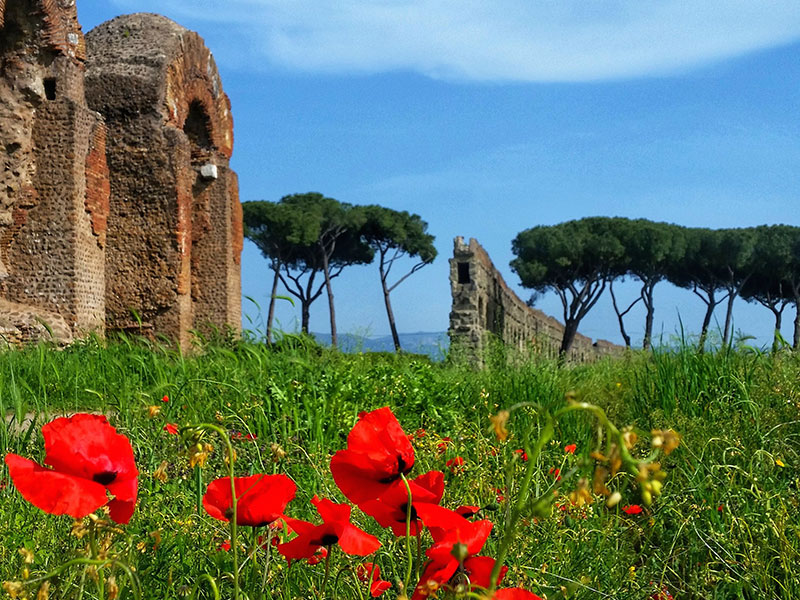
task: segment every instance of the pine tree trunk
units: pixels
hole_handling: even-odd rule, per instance
[[[714,302],[714,296],[712,293],[708,299],[707,310],[705,314],[701,330],[701,332],[698,344],[698,352],[703,353],[708,330],[710,324],[714,309],[716,305]]]
[[[800,303],[797,298],[795,300],[796,314],[794,322],[793,345],[794,350],[800,350]]]
[[[327,257],[325,257],[323,261],[323,270],[325,279],[325,283],[329,306],[331,337],[331,344],[333,348],[337,348],[338,344],[335,315],[334,299],[330,277],[329,267]]]
[[[570,319],[565,324],[564,332],[559,351],[559,362],[563,362],[565,359],[571,347],[577,332],[578,325],[577,321]]]
[[[780,332],[782,325],[782,311],[773,310],[775,318],[775,331],[772,348],[772,352],[774,353],[778,351],[780,344]]]
[[[390,293],[387,288],[384,280],[382,280],[384,297],[386,309],[393,341],[396,352],[401,352],[401,347],[390,300]]]
[[[652,332],[654,320],[653,286],[649,286],[645,294],[646,317],[645,326],[645,331],[642,349],[647,350],[651,347],[652,339]]]
[[[274,319],[274,315],[276,300],[276,294],[278,286],[280,265],[278,264],[275,269],[273,282],[268,311],[266,335],[266,341],[267,345],[271,345],[272,341],[272,326]]]
[[[309,334],[310,309],[310,303],[306,300],[301,300],[301,329],[302,333]]]
[[[725,322],[724,327],[722,344],[723,348],[727,347],[731,334],[730,330],[731,326],[732,316],[733,304],[738,294],[730,291],[728,297]]]

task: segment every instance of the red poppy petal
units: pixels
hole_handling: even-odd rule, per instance
[[[345,553],[353,555],[364,556],[368,555],[377,550],[381,544],[377,538],[350,524],[346,524],[341,530],[338,541],[339,546]]]
[[[346,504],[335,503],[326,498],[320,498],[315,495],[312,499],[311,502],[316,508],[325,523],[345,523],[349,522],[351,511],[351,507]]]
[[[418,515],[425,525],[430,529],[435,541],[440,542],[449,534],[454,535],[454,532],[460,528],[467,528],[470,522],[456,512],[434,504],[424,503],[420,503],[415,506]]]
[[[83,518],[108,502],[106,487],[93,481],[45,468],[28,459],[12,454],[6,454],[5,459],[11,479],[18,490],[27,501],[44,511],[56,515],[67,514],[77,519]]]
[[[113,499],[108,504],[110,516],[116,523],[127,524],[135,511],[135,501],[125,501]]]
[[[420,501],[428,502],[433,504],[437,504],[441,501],[444,491],[444,474],[440,471],[430,471],[413,479],[410,483],[419,487],[425,490],[430,494],[430,498],[426,498],[421,495],[419,496]],[[414,499],[418,497],[414,492]],[[416,491],[412,487],[412,492]]]
[[[426,567],[412,596],[411,600],[421,600],[428,596],[422,594],[426,587],[427,581],[434,581],[440,584],[446,583],[458,569],[459,562],[450,555],[450,559],[444,563],[431,562]]]
[[[262,526],[270,523],[281,517],[288,503],[294,498],[296,491],[296,484],[286,475],[280,474],[276,475],[258,475],[235,479],[237,487],[237,523],[241,525]]]
[[[286,543],[277,545],[277,550],[289,560],[297,560],[307,558],[311,558],[319,548],[319,544],[313,544],[311,536],[303,535],[296,538]]]
[[[312,523],[302,520],[289,517],[284,515],[282,518],[290,531],[293,531],[299,535],[307,535],[318,526]]]
[[[481,506],[471,505],[462,505],[455,509],[456,513],[465,518],[469,518],[474,516],[481,510]]]
[[[102,483],[102,478],[110,476],[122,479],[129,479],[138,476],[131,444],[127,437],[116,432],[103,415],[77,414],[70,417],[58,418],[46,424],[42,428],[45,444],[46,457],[44,462],[60,472],[91,480],[96,477]]]
[[[491,573],[495,565],[495,559],[484,556],[468,557],[464,562],[464,569],[468,572],[471,585],[487,588],[490,587]],[[500,584],[508,569],[504,565],[501,569],[497,579],[496,584]]]
[[[203,497],[202,503],[204,508],[211,517],[223,521],[230,521],[225,512],[232,506],[232,500],[230,478],[219,478],[209,483],[206,491]]]
[[[138,493],[138,479],[135,477],[130,479],[118,480],[107,486],[110,493],[114,494],[114,498],[109,503],[110,515],[113,520],[118,523],[128,523],[134,511]]]
[[[371,584],[370,592],[372,597],[378,597],[391,588],[392,584],[390,582],[383,580],[376,580]]]
[[[396,474],[398,464],[395,456],[384,455],[374,459],[366,455],[346,450],[340,450],[335,453],[331,460],[330,469],[335,482],[345,496],[353,503],[359,504],[365,501],[375,499],[387,491],[393,481],[399,478],[392,479]]]
[[[347,444],[348,449],[371,456],[379,457],[388,453],[394,455],[401,455],[409,466],[413,464],[414,452],[413,448],[397,419],[389,407],[383,407],[364,414],[356,424],[348,435]]]
[[[521,588],[505,588],[497,590],[493,596],[493,600],[541,600],[541,598],[535,594]]]

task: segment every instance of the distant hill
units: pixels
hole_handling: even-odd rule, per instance
[[[434,360],[443,360],[449,347],[449,338],[446,332],[418,332],[412,333],[399,334],[400,343],[403,350],[411,353],[426,354]],[[393,352],[394,348],[391,335],[381,336],[362,336],[351,334],[338,334],[338,344],[341,351],[348,352]],[[330,345],[331,338],[330,334],[322,333],[312,333],[313,337],[324,345]]]

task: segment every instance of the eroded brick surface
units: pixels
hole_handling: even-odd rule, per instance
[[[118,17],[87,33],[88,63],[86,82],[89,105],[104,116],[107,129],[107,152],[111,189],[106,266],[106,325],[115,330],[132,326],[132,308],[144,324],[187,345],[191,330],[229,325],[238,330],[240,321],[240,290],[241,218],[236,179],[228,167],[233,145],[232,116],[212,55],[199,36],[164,17],[147,13]]]
[[[55,0],[0,0],[0,328],[17,342],[38,338],[37,315],[58,316],[66,326],[52,328],[65,340],[89,331],[134,328],[188,343],[191,328],[240,326],[240,257],[242,246],[242,225],[236,178],[227,165],[234,145],[230,105],[212,57],[199,36],[158,15],[131,15],[115,19],[82,36],[74,3]]]

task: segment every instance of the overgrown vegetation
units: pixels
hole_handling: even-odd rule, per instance
[[[221,441],[210,436],[202,441],[214,446],[202,468],[191,469],[185,443],[164,430],[165,424],[214,423],[231,435],[240,473],[286,473],[297,483],[295,518],[316,519],[309,501],[315,494],[344,502],[327,468],[332,454],[346,446],[346,436],[362,411],[390,405],[406,432],[413,435],[419,471],[437,469],[446,472],[445,506],[477,505],[496,526],[482,553],[495,556],[516,477],[525,466],[519,433],[538,421],[532,410],[513,413],[508,440],[500,443],[490,429],[490,415],[525,401],[555,412],[571,398],[598,404],[618,426],[632,425],[643,441],[653,429],[674,429],[682,434],[681,445],[662,466],[667,472],[662,495],[648,508],[635,485],[618,475],[623,502],[609,509],[600,495],[581,507],[567,501],[578,479],[563,480],[560,505],[548,515],[523,520],[505,564],[510,568],[504,586],[520,585],[544,598],[666,598],[665,589],[675,598],[800,598],[800,510],[800,361],[791,353],[659,351],[579,366],[560,366],[554,361],[539,361],[519,368],[498,367],[480,372],[406,355],[342,355],[289,336],[271,348],[245,340],[203,344],[186,356],[159,344],[123,339],[108,346],[93,339],[58,352],[43,346],[0,354],[0,408],[7,417],[0,436],[4,450],[42,461],[41,425],[61,413],[100,411],[131,440],[139,470],[139,502],[131,522],[112,537],[114,553],[135,569],[147,598],[213,597],[205,573],[230,597],[230,555],[219,547],[230,537],[226,525],[209,517],[199,504],[207,483],[227,473]],[[80,553],[87,540],[71,536],[72,518],[48,515],[27,503],[16,491],[3,464],[0,505],[0,581],[33,580]],[[592,461],[596,432],[587,416],[571,414],[562,419],[536,465],[534,492],[541,493],[567,465]],[[264,598],[316,597],[324,577],[324,565],[292,564],[273,552]],[[91,572],[75,566],[53,579],[50,597],[96,597]],[[329,597],[356,598],[369,595],[347,569],[355,563],[340,553],[332,557]],[[400,537],[375,555],[383,579],[394,582],[406,572],[404,540]],[[353,523],[375,535],[381,530],[372,519],[353,509]],[[132,598],[123,573],[116,572],[121,598]],[[644,457],[650,446],[633,445],[633,456]],[[625,514],[624,505],[642,505],[640,514]],[[446,462],[461,456],[464,465],[452,470]],[[33,563],[26,563],[20,547],[33,552]],[[563,451],[575,443],[575,456]]]

